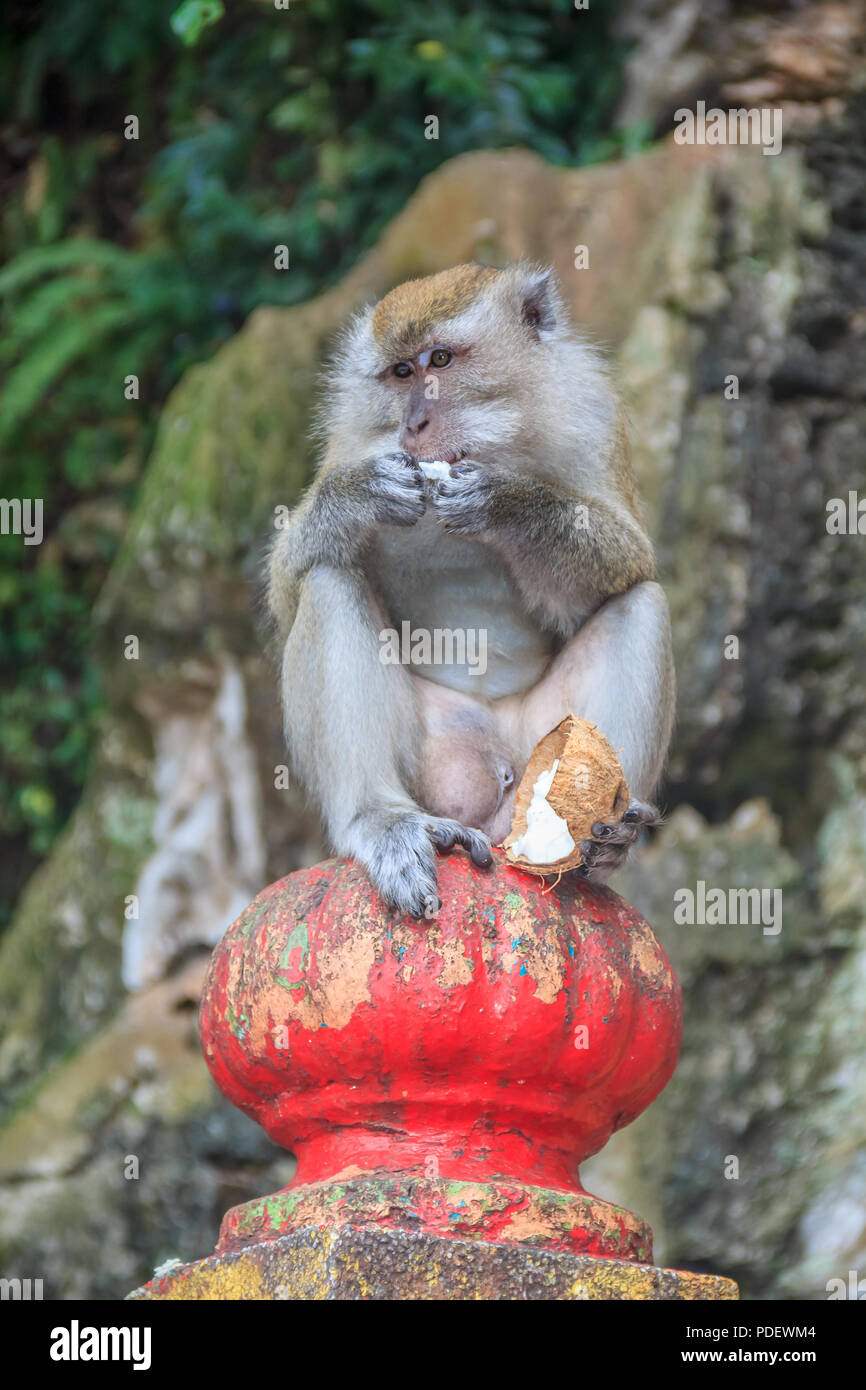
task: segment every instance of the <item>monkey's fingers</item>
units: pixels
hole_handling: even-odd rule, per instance
[[[412,812],[393,821],[375,839],[365,858],[372,880],[388,905],[399,912],[418,918],[433,918],[441,905],[437,889],[435,858],[429,837],[418,813]]]
[[[636,821],[628,823],[624,820],[613,823],[595,822],[590,830],[594,841],[600,841],[608,845],[631,845],[636,841],[641,827]]]
[[[384,465],[395,465],[407,468],[414,473],[420,474],[421,471],[419,462],[414,457],[402,450],[397,450],[381,457],[377,462]]]
[[[493,866],[493,858],[487,838],[478,832],[468,831],[461,843],[468,850],[473,861],[477,867],[487,869]]]
[[[629,845],[620,843],[601,842],[594,840],[582,840],[579,845],[582,861],[576,872],[578,876],[598,882],[605,882],[610,875],[626,861]]]
[[[452,465],[450,477],[437,483],[433,496],[439,520],[445,530],[458,534],[474,535],[485,529],[492,492],[491,472],[470,459]]]
[[[625,862],[629,850],[636,841],[642,829],[646,826],[660,823],[661,817],[656,807],[633,799],[619,822],[595,822],[590,829],[593,838],[581,841],[579,846],[583,862],[576,872],[580,876],[596,882],[605,882]]]
[[[458,844],[467,850],[474,863],[481,868],[492,867],[493,859],[488,838],[481,832],[450,819],[438,818],[430,822],[429,831],[431,838],[439,850],[448,850]]]
[[[429,876],[423,873],[419,874],[409,867],[394,874],[391,886],[382,893],[389,906],[399,912],[417,919],[433,919],[441,907],[441,899],[435,889],[435,881],[432,889]]]
[[[426,510],[425,479],[417,462],[404,454],[399,453],[384,456],[373,461],[370,467],[369,487],[374,506],[374,514],[379,522],[401,526],[412,526],[419,520]]]
[[[595,822],[590,830],[594,840],[603,841],[608,844],[633,844],[643,827],[660,823],[661,819],[658,809],[648,803],[632,800],[619,822]]]

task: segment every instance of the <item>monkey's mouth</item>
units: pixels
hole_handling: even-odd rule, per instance
[[[420,465],[436,463],[445,463],[451,466],[465,458],[468,450],[462,449],[457,451],[442,452],[434,457],[424,458],[419,457],[416,461]]]

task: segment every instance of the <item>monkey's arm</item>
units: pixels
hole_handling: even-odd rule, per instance
[[[446,531],[475,536],[499,550],[507,559],[516,580],[528,601],[548,614],[566,633],[572,621],[581,619],[607,597],[625,592],[638,582],[654,578],[655,566],[651,543],[635,517],[624,504],[612,500],[571,496],[542,480],[520,476],[500,468],[468,460],[454,466],[450,478],[439,483],[436,499],[437,512]]]
[[[425,511],[425,480],[417,463],[400,453],[343,466],[327,455],[309,491],[290,516],[286,527],[279,532],[270,555],[268,578],[268,606],[281,635],[285,636],[295,620],[301,581],[313,566],[323,564],[339,570],[352,569],[357,563],[373,529],[380,523],[411,526]]]

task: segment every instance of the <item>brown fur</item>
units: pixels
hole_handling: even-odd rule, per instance
[[[377,305],[373,315],[372,328],[375,341],[388,358],[395,361],[412,355],[421,347],[434,326],[455,316],[471,303],[489,281],[501,272],[471,262],[449,270],[399,285],[392,290]]]

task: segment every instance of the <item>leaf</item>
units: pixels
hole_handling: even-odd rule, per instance
[[[194,46],[204,31],[219,21],[225,12],[222,0],[186,0],[170,17],[170,27],[186,46]]]
[[[83,311],[81,301],[104,295],[104,288],[98,279],[89,279],[76,275],[56,277],[36,288],[9,314],[4,336],[0,344],[0,358],[7,361],[12,360],[26,342],[38,337],[49,330],[53,333],[60,311],[67,310],[75,306]]]
[[[25,818],[32,823],[47,820],[53,815],[56,804],[55,798],[48,787],[31,784],[22,788],[19,798],[20,808]]]
[[[130,271],[137,259],[133,253],[105,241],[81,237],[21,252],[0,274],[0,296],[7,295],[49,272],[71,268],[98,267]]]
[[[50,338],[45,339],[8,375],[0,400],[0,443],[8,438],[21,420],[25,418],[55,379],[77,358],[87,353],[97,340],[129,321],[129,309],[125,303],[113,301],[102,305],[84,317],[71,319],[60,325]]]

